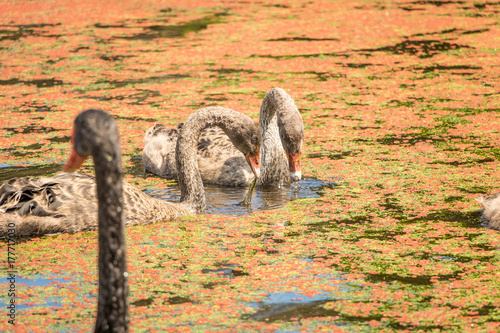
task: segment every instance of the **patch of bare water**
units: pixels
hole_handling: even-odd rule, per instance
[[[306,178],[298,182],[297,186],[285,186],[278,188],[255,188],[250,205],[243,205],[242,203],[248,191],[247,187],[227,188],[212,186],[205,186],[205,191],[207,199],[207,206],[206,213],[228,215],[247,215],[257,211],[278,209],[283,207],[287,203],[294,200],[306,198],[313,198],[322,196],[322,191],[326,188],[331,188],[336,187],[334,183],[325,182],[312,178]],[[150,195],[168,201],[178,201],[180,198],[180,187],[177,185],[169,185],[168,188],[148,191],[145,192]]]

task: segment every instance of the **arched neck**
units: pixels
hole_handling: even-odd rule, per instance
[[[181,203],[187,204],[193,212],[203,212],[206,207],[205,193],[197,162],[197,148],[199,138],[203,129],[212,126],[219,126],[232,139],[232,128],[241,128],[248,125],[249,117],[229,109],[218,107],[208,107],[193,113],[183,125],[178,136],[176,148],[176,161],[178,173],[179,183],[181,190]]]

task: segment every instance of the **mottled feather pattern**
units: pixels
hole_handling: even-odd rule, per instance
[[[282,88],[272,88],[266,95],[262,103],[260,113],[259,124],[262,135],[261,176],[258,180],[257,186],[278,186],[282,184],[289,184],[291,180],[288,165],[288,161],[283,149],[282,141],[280,137],[280,130],[296,124],[286,121],[281,118],[292,119],[296,119],[300,118],[300,124],[303,128],[302,120],[293,99]],[[298,114],[298,118],[291,118],[290,113]]]
[[[51,233],[67,232],[71,233],[90,230],[97,230],[97,196],[95,177],[77,173],[63,173],[51,178],[34,179],[30,177],[12,179],[0,186],[0,236],[7,234],[8,222],[15,222],[18,236],[29,235],[39,235]],[[188,208],[151,197],[127,183],[124,183],[124,214],[126,226],[157,222],[176,218],[189,213]]]
[[[216,126],[212,126],[203,130],[198,141],[197,152],[198,167],[202,176],[203,183],[233,187],[245,186],[253,180],[254,176],[244,156],[233,144],[223,130]],[[168,179],[178,179],[175,158],[175,147],[178,133],[182,125],[181,123],[176,129],[170,129],[160,124],[156,124],[146,132],[144,140],[143,162],[147,171]]]

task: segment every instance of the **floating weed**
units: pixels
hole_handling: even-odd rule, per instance
[[[498,165],[498,99],[494,24],[500,6],[495,2],[431,1],[364,3],[291,1],[285,5],[233,2],[224,4],[208,2],[145,2],[140,6],[126,0],[117,5],[91,0],[85,3],[10,3],[0,5],[0,11],[10,13],[1,20],[0,129],[0,178],[54,175],[69,152],[69,131],[74,115],[86,108],[101,108],[113,114],[119,121],[126,181],[153,194],[166,188],[170,199],[178,197],[174,181],[144,175],[140,158],[144,131],[157,121],[174,127],[201,106],[214,105],[232,108],[257,118],[264,93],[276,85],[286,89],[295,100],[306,125],[302,161],[303,176],[298,193],[288,190],[263,197],[253,211],[229,204],[238,194],[207,188],[213,207],[220,205],[221,210],[179,220],[127,229],[132,331],[237,331],[241,332],[340,331],[394,332],[398,331],[495,332],[500,328],[498,273],[500,233],[481,227],[479,205],[474,199],[500,189]],[[19,324],[28,331],[76,331],[93,327],[97,298],[97,232],[18,240]],[[83,172],[93,173],[92,162],[85,163]],[[0,322],[1,332],[12,328]]]

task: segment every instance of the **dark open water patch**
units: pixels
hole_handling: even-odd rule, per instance
[[[25,146],[15,146],[5,149],[0,150],[4,152],[10,152],[11,155],[19,157],[23,157],[29,154],[33,156],[39,156],[45,152],[41,150],[44,146],[39,143],[36,143]],[[55,137],[47,138],[50,142],[55,143],[61,143],[70,141],[70,136],[65,136],[61,137]],[[0,165],[0,168],[10,167],[15,165],[3,165],[5,166]]]
[[[440,31],[425,33],[420,33],[408,36],[411,37],[417,37],[433,35],[440,35],[451,34],[462,35],[475,34],[480,33],[487,32],[491,29],[486,28],[482,29],[468,30],[466,30],[455,28],[451,29],[448,29]]]
[[[346,78],[346,74],[340,73],[323,72],[309,71],[305,71],[303,72],[285,72],[285,74],[289,74],[300,75],[309,74],[316,75],[316,80],[321,81],[326,81],[329,79],[339,79]]]
[[[228,188],[212,186],[205,186],[205,192],[207,199],[207,206],[206,213],[238,216],[250,214],[257,211],[278,209],[283,207],[290,201],[306,198],[314,198],[321,197],[325,188],[333,188],[335,184],[318,180],[313,178],[307,178],[298,182],[297,187],[292,186],[284,186],[280,188],[262,189],[255,189],[250,206],[241,205],[249,189],[245,187],[237,188]],[[169,185],[167,189],[145,191],[146,193],[154,197],[169,201],[180,201],[180,187],[177,185]]]
[[[312,153],[305,156],[308,158],[317,158],[326,157],[332,160],[337,160],[344,159],[347,157],[351,156],[353,157],[359,154],[358,152],[348,151],[345,151],[337,153],[329,152]]]
[[[338,316],[339,312],[335,310],[325,309],[323,305],[330,302],[330,300],[318,301],[295,301],[288,300],[288,302],[275,303],[258,305],[258,311],[252,315],[243,316],[243,319],[250,319],[268,322],[289,321],[293,318],[300,319],[304,318]],[[303,296],[291,293],[297,298],[302,298]]]
[[[280,60],[287,60],[301,57],[304,58],[329,57],[341,57],[348,58],[352,55],[348,53],[358,53],[367,56],[371,56],[371,53],[378,52],[388,52],[394,54],[404,54],[415,55],[422,59],[427,58],[431,58],[439,53],[451,50],[468,49],[473,49],[473,47],[466,45],[451,43],[435,39],[429,40],[406,40],[392,46],[386,46],[378,48],[353,50],[349,51],[325,53],[289,55],[252,55],[249,57],[270,58]]]
[[[432,57],[440,52],[452,50],[465,49],[469,49],[473,48],[466,45],[462,45],[451,43],[446,42],[438,40],[406,40],[393,46],[387,46],[379,48],[373,49],[362,49],[357,51],[362,53],[367,52],[388,52],[394,54],[404,54],[415,55],[421,58],[428,58]]]
[[[131,55],[110,55],[104,54],[98,57],[101,59],[107,61],[115,62],[116,61],[122,60],[124,59],[134,57]]]
[[[45,133],[45,134],[58,131],[62,131],[59,129],[55,129],[55,128],[36,125],[30,125],[26,126],[14,127],[9,128],[5,128],[3,129],[14,134],[19,134],[38,133]]]
[[[154,301],[154,298],[148,298],[146,299],[141,299],[134,302],[132,302],[129,304],[136,306],[136,307],[147,306],[151,305]]]
[[[451,66],[446,66],[435,64],[436,65],[425,67],[415,67],[412,69],[417,70],[422,70],[424,74],[425,73],[433,72],[438,71],[443,71],[462,70],[468,70],[473,71],[478,70],[482,70],[482,67],[476,66],[457,65]],[[457,74],[462,75],[465,73],[453,72],[452,73],[453,74]]]
[[[481,224],[482,222],[480,218],[482,212],[481,210],[470,212],[453,211],[448,209],[442,209],[444,210],[435,211],[431,213],[424,217],[413,219],[408,219],[402,222],[409,223],[416,223],[437,221],[452,222],[456,222],[460,224],[464,227],[471,228],[482,228]]]
[[[405,284],[410,284],[416,286],[428,286],[432,285],[434,280],[448,281],[454,279],[459,279],[459,274],[439,275],[434,276],[426,275],[412,276],[406,275],[406,276],[395,274],[385,274],[381,273],[379,274],[367,274],[365,279],[369,282],[375,283],[386,282],[394,282],[396,281]]]
[[[10,40],[15,41],[21,38],[29,36],[53,37],[57,38],[62,35],[44,35],[40,30],[47,26],[52,27],[60,25],[60,23],[53,24],[44,23],[40,24],[16,25],[0,25],[0,27],[15,28],[18,30],[6,30],[0,29],[0,41],[5,40]]]
[[[131,40],[150,40],[158,38],[180,38],[191,32],[198,32],[202,30],[207,29],[209,25],[221,23],[223,22],[223,17],[228,15],[227,13],[223,12],[214,15],[176,25],[157,25],[146,27],[144,28],[144,32],[130,36],[120,36],[115,38]]]
[[[399,136],[392,134],[388,134],[383,137],[376,140],[379,143],[385,145],[406,145],[413,146],[419,143],[429,143],[433,144],[440,143],[447,143],[452,142],[453,139],[457,139],[464,142],[471,142],[476,140],[479,138],[472,136],[466,138],[458,136],[430,132],[415,133],[407,134],[403,134]],[[489,162],[489,160],[485,160],[481,162]]]
[[[277,41],[341,41],[337,38],[320,38],[300,37],[285,37],[283,38],[269,39],[265,41],[269,41],[273,42]]]
[[[53,174],[62,170],[62,165],[58,164],[51,165],[29,166],[21,166],[1,165],[0,163],[0,182],[3,182],[9,179],[19,177],[24,177],[28,176],[32,177],[37,176],[45,176]]]
[[[462,161],[453,161],[449,162],[445,161],[437,161],[427,163],[429,164],[439,164],[444,165],[459,166],[472,164],[471,165],[481,164],[489,162],[493,162],[496,160],[490,157],[485,157],[487,158],[479,159],[470,159]]]
[[[100,80],[96,83],[108,83],[111,87],[111,89],[124,87],[127,86],[139,84],[145,84],[162,83],[168,80],[173,80],[185,78],[189,78],[189,75],[183,74],[167,74],[165,75],[148,77],[139,79],[132,79],[116,81]],[[126,96],[125,98],[130,98],[130,96]]]
[[[246,69],[227,68],[220,68],[218,69],[209,69],[206,71],[211,72],[215,72],[219,74],[219,75],[228,74],[237,74],[241,73],[250,74],[256,73],[255,71]]]
[[[157,120],[152,118],[145,118],[137,116],[128,117],[124,116],[115,115],[114,117],[115,119],[119,119],[131,121],[138,121],[153,122],[157,122]]]
[[[64,84],[63,83],[63,81],[52,78],[48,79],[28,80],[21,80],[17,79],[13,78],[15,79],[4,80],[0,80],[0,86],[14,85],[22,83],[28,85],[35,85],[39,88],[47,88],[56,86]]]
[[[333,52],[331,53],[323,53],[305,54],[301,54],[279,55],[260,55],[254,54],[250,55],[250,58],[256,58],[254,57],[263,58],[269,58],[277,60],[285,60],[299,58],[305,58],[328,57],[341,57],[348,58],[351,56],[345,52]]]
[[[223,264],[219,266],[221,267],[220,268],[214,269],[202,269],[202,273],[207,274],[216,274],[216,275],[224,278],[233,279],[234,277],[243,276],[249,276],[249,274],[243,271],[238,265],[233,264],[227,265]]]
[[[138,93],[133,94],[123,95],[119,95],[105,96],[107,95],[99,96],[84,96],[80,98],[97,99],[95,100],[104,101],[119,100],[128,101],[127,104],[132,105],[141,105],[148,104],[147,100],[151,98],[160,97],[161,95],[159,91],[150,90],[148,89],[141,89],[137,88]],[[107,82],[115,86],[120,84],[124,86],[130,84],[134,85],[134,81],[129,82],[117,81],[113,81],[115,83]],[[134,117],[138,119],[140,117]]]

